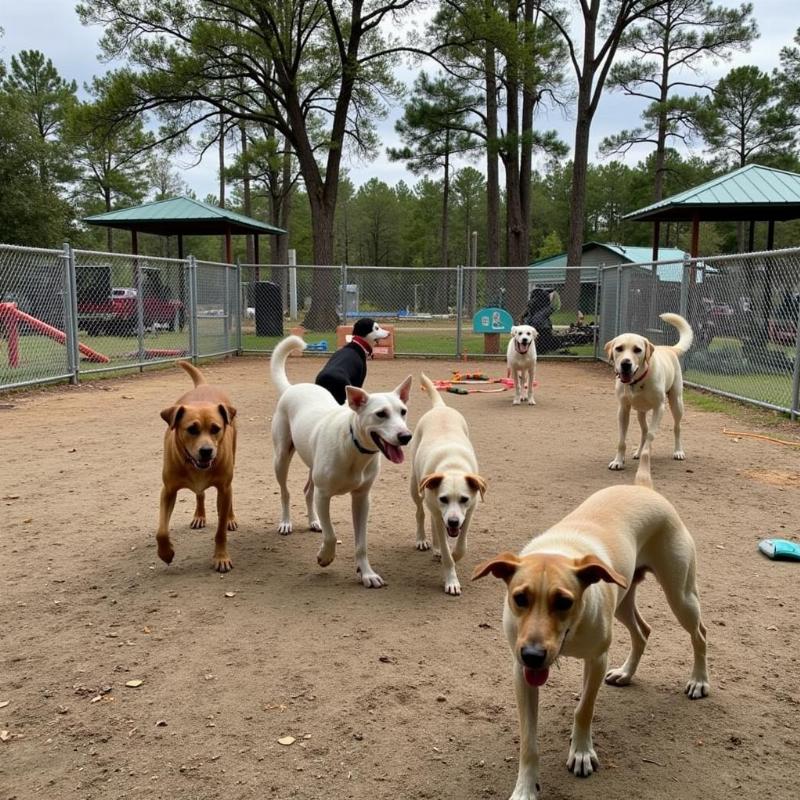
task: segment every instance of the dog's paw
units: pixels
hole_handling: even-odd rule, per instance
[[[588,747],[579,749],[571,746],[567,764],[568,770],[578,777],[589,777],[599,766],[599,761],[593,747],[590,744]]]
[[[535,398],[531,397],[528,400],[528,405],[535,406],[536,404]]]
[[[287,535],[292,533],[292,525],[291,521],[282,521],[278,527],[278,533],[282,535]]]
[[[709,683],[707,679],[697,679],[693,678],[686,684],[685,693],[690,699],[699,699],[708,696],[710,688]]]
[[[379,574],[370,569],[362,572],[362,569],[357,569],[362,585],[366,588],[380,588],[386,585],[385,582]]]
[[[615,458],[608,464],[608,469],[613,470],[622,470],[624,467],[624,459]]]
[[[445,581],[444,588],[445,593],[449,595],[456,596],[461,596],[461,587],[459,582],[457,578],[451,580],[449,579]]]
[[[517,785],[509,799],[510,800],[538,800],[541,789],[540,784],[536,783],[533,787]]]
[[[637,460],[639,460],[640,456],[640,453],[638,448],[637,448],[632,455],[632,459]]]
[[[632,674],[621,668],[617,668],[608,671],[605,676],[605,682],[610,685],[619,686],[626,686],[630,684],[632,679]]]
[[[201,529],[206,527],[206,518],[202,516],[194,516],[190,524],[190,529]]]
[[[335,541],[329,545],[324,541],[318,550],[317,561],[320,567],[325,567],[332,563],[335,557]]]
[[[520,405],[521,402],[519,398],[514,398],[512,401],[512,405]]]
[[[673,459],[676,460],[682,461],[686,459],[685,451],[681,450],[676,450],[673,454]]]
[[[321,523],[317,520],[313,520],[309,522],[309,530],[315,532],[321,532],[322,528]]]
[[[428,540],[424,539],[418,539],[415,545],[416,549],[420,551],[426,551],[431,548],[431,544]]]
[[[215,555],[212,560],[213,567],[217,572],[224,573],[231,571],[233,567],[232,561],[226,552],[225,554]]]
[[[228,520],[227,527],[227,531],[234,531],[238,530],[238,521],[234,516],[230,516]]]
[[[159,558],[167,564],[171,563],[174,557],[174,550],[171,545],[167,544],[162,545],[159,542],[158,547],[158,554]]]

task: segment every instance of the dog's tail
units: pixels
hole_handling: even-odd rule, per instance
[[[190,362],[183,360],[177,362],[179,366],[183,368],[188,373],[192,379],[195,387],[202,385],[207,383],[202,373],[193,365]]]
[[[650,460],[650,443],[648,442],[640,453],[639,458],[639,463],[634,480],[634,484],[652,489],[654,488],[651,475]]]
[[[270,367],[272,380],[278,391],[281,396],[291,385],[286,375],[285,366],[286,360],[291,352],[298,350],[305,350],[306,344],[300,336],[292,335],[279,342],[272,353]]]
[[[446,406],[439,392],[436,388],[433,383],[424,373],[420,373],[420,379],[423,391],[425,391],[431,401],[433,407],[442,406]]]
[[[660,314],[660,319],[676,328],[679,333],[679,341],[671,347],[675,353],[680,356],[686,353],[690,348],[693,342],[694,335],[690,325],[683,317],[677,314],[669,313]]]

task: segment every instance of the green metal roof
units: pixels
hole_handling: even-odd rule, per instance
[[[700,185],[625,215],[623,219],[642,221],[690,221],[696,216],[703,221],[782,220],[800,218],[800,174],[754,164],[750,164]]]
[[[263,234],[284,234],[284,230],[230,210],[210,205],[188,197],[178,197],[149,203],[87,217],[83,220],[90,224],[164,235],[187,234],[222,234],[228,230],[234,234],[252,233]]]
[[[565,271],[567,263],[567,253],[562,254],[535,261],[529,266],[529,279],[541,283],[563,283],[565,279]],[[652,248],[646,247],[624,245],[616,243],[586,242],[583,246],[583,251],[594,247],[608,250],[619,256],[623,263],[648,265],[652,263]],[[684,251],[676,248],[660,247],[658,261],[674,261],[674,264],[660,264],[657,268],[657,273],[660,279],[669,282],[680,282],[683,269]],[[597,267],[588,265],[581,269],[581,283],[595,283]]]

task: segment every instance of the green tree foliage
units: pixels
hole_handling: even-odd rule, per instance
[[[699,120],[703,135],[711,149],[717,153],[717,159],[721,166],[741,167],[748,163],[778,155],[784,150],[794,147],[799,121],[797,115],[782,102],[778,85],[775,79],[752,65],[732,69],[714,88],[713,99],[705,108]]]
[[[758,34],[755,21],[751,17],[753,4],[744,4],[737,8],[715,6],[711,0],[669,0],[643,13],[639,22],[627,30],[620,42],[620,50],[634,54],[631,58],[614,64],[609,75],[609,88],[618,89],[628,96],[646,99],[650,102],[642,114],[643,126],[632,130],[625,130],[602,141],[601,152],[607,155],[624,153],[637,144],[654,145],[656,154],[653,199],[659,201],[663,196],[668,147],[679,141],[688,144],[696,130],[696,116],[701,99],[696,96],[686,96],[686,89],[706,89],[700,69],[707,60],[726,60],[735,51],[746,50]]]

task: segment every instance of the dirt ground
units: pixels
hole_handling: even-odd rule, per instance
[[[383,590],[364,590],[354,574],[352,529],[347,498],[333,501],[340,544],[335,562],[325,570],[315,564],[319,535],[300,527],[288,538],[276,534],[280,504],[271,466],[269,420],[276,401],[264,358],[212,363],[204,368],[210,380],[227,386],[239,410],[240,446],[234,490],[240,530],[231,535],[234,570],[223,577],[210,570],[213,529],[189,530],[193,499],[183,492],[171,522],[177,558],[169,568],[156,558],[155,543],[163,424],[158,412],[188,388],[188,377],[176,369],[73,387],[59,387],[0,397],[3,586],[0,616],[0,800],[15,798],[371,798],[508,798],[517,768],[517,726],[508,650],[499,625],[504,585],[492,579],[469,583],[474,564],[504,549],[515,550],[601,486],[633,481],[633,469],[611,474],[606,467],[614,451],[616,416],[611,373],[601,364],[544,363],[539,370],[538,406],[511,407],[511,393],[444,397],[466,415],[489,491],[476,512],[469,553],[458,569],[465,590],[459,599],[446,596],[432,555],[414,550],[414,510],[407,491],[408,466],[385,463],[371,499],[369,550],[372,565],[389,583]],[[772,563],[755,551],[758,539],[770,535],[799,538],[800,449],[721,434],[722,427],[755,430],[753,422],[689,406],[685,420],[686,463],[672,462],[668,421],[655,443],[655,485],[676,504],[698,544],[700,592],[709,639],[712,695],[692,703],[681,693],[692,661],[688,636],[672,617],[652,577],[640,590],[640,606],[654,633],[633,686],[600,689],[593,732],[602,769],[589,779],[575,779],[564,768],[581,664],[566,659],[541,692],[540,731],[543,798],[760,798],[797,798],[800,563]],[[424,366],[433,377],[448,377],[452,363],[404,360],[371,363],[367,389],[389,389]],[[303,469],[297,460],[290,471],[295,523],[303,521]],[[322,363],[307,357],[288,362],[292,380],[311,379]],[[617,624],[611,662],[618,663],[626,650],[626,632]],[[412,423],[429,405],[420,391],[410,401]],[[468,365],[500,375],[499,362]]]

